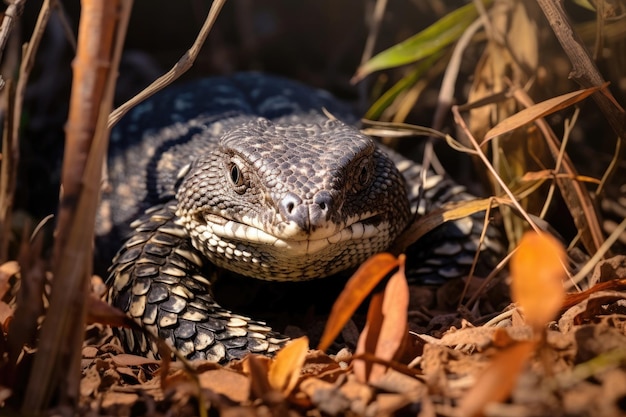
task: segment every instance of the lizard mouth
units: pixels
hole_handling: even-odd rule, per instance
[[[311,255],[321,251],[332,245],[340,245],[345,242],[352,241],[367,240],[386,232],[387,225],[382,215],[376,214],[366,218],[357,220],[337,231],[330,232],[326,230],[309,234],[302,234],[295,236],[272,234],[254,225],[248,224],[227,219],[217,215],[206,213],[202,215],[204,226],[203,237],[207,240],[216,238],[223,240],[237,241],[246,245],[272,247],[278,250],[285,251],[295,256]]]

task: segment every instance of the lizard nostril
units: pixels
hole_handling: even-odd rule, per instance
[[[286,215],[290,216],[294,214],[297,210],[300,204],[302,204],[302,200],[296,194],[289,192],[284,196],[280,202],[280,206],[282,210]]]

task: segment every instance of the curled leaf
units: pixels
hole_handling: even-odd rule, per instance
[[[309,341],[307,337],[301,337],[290,342],[278,352],[275,359],[270,366],[268,377],[270,385],[275,389],[281,392],[286,396],[293,390],[300,376],[303,365],[305,361],[309,346]]]
[[[366,326],[360,336],[355,354],[357,355],[369,353],[384,361],[390,361],[396,357],[407,334],[407,330],[409,295],[409,290],[404,271],[404,254],[399,259],[400,268],[389,280],[383,293],[373,296],[368,313]],[[354,360],[354,369],[356,377],[363,382],[368,381],[372,382],[378,380],[386,372],[386,366],[379,364],[372,364],[363,359]]]
[[[392,255],[388,253],[380,253],[370,258],[365,262],[361,266],[353,275],[350,279],[334,304],[324,331],[318,346],[318,350],[326,350],[337,336],[362,302],[367,297],[380,281],[394,269],[398,264],[397,259]]]

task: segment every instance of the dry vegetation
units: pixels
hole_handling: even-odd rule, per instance
[[[551,0],[521,1],[428,2],[406,8],[428,20],[407,26],[404,9],[379,0],[348,22],[359,26],[364,14],[368,25],[357,48],[365,51],[346,72],[337,63],[352,39],[338,40],[347,25],[332,19],[349,6],[318,2],[319,15],[328,17],[329,38],[309,36],[327,47],[331,81],[295,65],[276,70],[343,93],[352,89],[347,80],[366,86],[365,131],[408,148],[403,136],[426,136],[424,161],[437,170],[462,153],[472,156],[474,171],[493,197],[439,210],[415,222],[392,249],[395,254],[381,254],[369,260],[353,276],[333,308],[323,335],[308,335],[319,340],[318,350],[310,350],[307,337],[296,338],[273,358],[254,356],[223,366],[207,363],[159,362],[123,353],[108,325],[135,325],[98,299],[105,291],[99,277],[92,277],[91,248],[96,207],[109,128],[136,100],[113,111],[118,70],[135,31],[150,31],[131,17],[131,0],[83,0],[77,31],[57,0],[44,0],[32,31],[28,27],[25,48],[11,47],[10,34],[17,36],[16,21],[41,5],[15,0],[7,6],[0,30],[0,50],[3,54],[3,137],[0,191],[0,356],[0,413],[87,415],[278,415],[561,416],[622,415],[626,413],[626,291],[624,158],[620,139],[626,137],[626,118],[622,107],[626,83],[625,6],[619,2],[566,2],[567,10]],[[489,277],[472,277],[432,290],[407,286],[402,249],[441,222],[486,210],[502,221],[512,253]],[[266,44],[285,43],[290,33],[278,31],[278,40],[254,32],[259,22],[272,25],[271,17],[292,15],[296,29],[303,16],[286,6],[272,16],[248,2],[211,5],[194,1],[195,10],[209,12],[195,42],[172,69],[143,91],[138,100],[171,83],[197,62],[201,72],[276,68],[262,59]],[[70,111],[58,127],[65,126],[65,151],[60,179],[63,187],[51,250],[44,240],[45,222],[31,234],[31,224],[43,216],[19,198],[19,184],[40,187],[17,168],[32,158],[37,107],[59,101]],[[37,57],[57,58],[63,51],[46,42],[43,29],[54,20],[66,45],[75,45],[71,94],[49,97],[46,89],[29,80]],[[361,303],[383,281],[385,289],[371,296],[362,332],[349,319]],[[238,25],[239,50],[228,43],[228,24],[233,15]],[[339,333],[350,347],[332,355],[324,354]],[[505,281],[513,303],[495,301],[493,293]],[[543,232],[545,220],[564,237],[558,240]],[[145,75],[157,73],[145,61],[133,56]],[[133,95],[123,91],[124,67],[120,69],[117,97]],[[136,8],[155,9],[150,2],[137,2]],[[470,168],[454,172],[469,179]]]

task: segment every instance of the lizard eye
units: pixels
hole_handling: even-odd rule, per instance
[[[362,166],[359,175],[358,179],[360,184],[362,185],[366,185],[369,179],[369,171],[367,166]]]
[[[371,158],[365,157],[360,160],[357,166],[355,171],[357,175],[355,179],[355,188],[360,190],[368,186],[372,178],[372,173],[373,171]]]
[[[247,188],[242,170],[237,163],[231,162],[229,169],[229,178],[234,187],[234,190],[239,194],[243,194]]]

